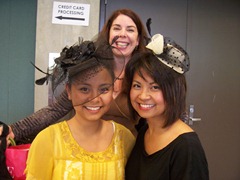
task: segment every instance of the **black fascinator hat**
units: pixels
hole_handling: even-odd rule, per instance
[[[54,93],[58,86],[62,85],[65,83],[69,83],[73,78],[75,76],[81,73],[82,80],[86,80],[92,77],[104,67],[111,71],[110,73],[113,78],[113,83],[117,79],[124,70],[125,60],[123,55],[116,63],[113,54],[113,48],[115,48],[114,51],[119,51],[120,54],[122,52],[116,48],[112,46],[107,42],[103,41],[99,39],[95,41],[82,41],[77,43],[70,47],[64,47],[61,52],[59,57],[55,59],[55,64],[53,68],[48,70],[47,74],[34,65],[36,69],[37,69],[47,75],[42,78],[35,81],[36,84],[41,85],[45,83],[51,82],[52,91]],[[118,37],[113,39],[112,45],[115,42]],[[64,89],[62,87],[62,92]],[[117,67],[117,70],[114,69]],[[116,66],[117,62],[118,66]],[[118,72],[118,74],[115,73]]]

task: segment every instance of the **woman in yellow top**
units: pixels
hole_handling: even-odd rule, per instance
[[[71,99],[75,112],[74,118],[50,126],[39,133],[32,143],[29,153],[27,162],[26,175],[27,179],[47,180],[53,179],[60,180],[65,179],[114,180],[124,179],[124,169],[129,155],[135,142],[133,134],[125,127],[113,121],[106,121],[100,118],[109,110],[113,97],[114,88],[113,87],[114,81],[121,73],[116,74],[114,60],[112,56],[112,50],[109,46],[99,45],[90,41],[86,41],[78,45],[68,48],[64,48],[59,58],[55,60],[56,64],[52,74],[48,74],[48,79],[51,79],[53,90],[66,79],[66,90],[70,101]],[[122,70],[124,67],[124,60],[122,64]],[[119,58],[118,60],[118,71],[119,69]]]
[[[138,52],[146,51],[147,39],[148,35],[140,18],[136,13],[129,9],[119,9],[114,11],[105,24],[99,35],[101,37],[106,41],[112,42],[112,41],[115,36],[119,36],[118,40],[112,45],[118,48],[125,57],[125,64],[129,61],[132,55]],[[41,109],[29,116],[14,123],[10,125],[15,136],[15,141],[18,143],[27,143],[31,141],[39,132],[50,125],[55,123],[62,118],[73,109],[71,102],[67,99],[67,93],[64,91],[57,99],[54,103]],[[111,106],[108,112],[104,115],[103,119],[111,119],[125,126],[130,129],[133,133],[137,134],[136,130],[134,126],[136,122],[134,122],[131,118],[128,107],[126,106],[127,102],[127,97],[123,95],[119,94],[122,89],[121,87],[123,78],[125,77],[123,72],[115,82],[114,95],[115,99],[112,101]],[[115,52],[113,52],[116,60],[118,59],[118,54]]]

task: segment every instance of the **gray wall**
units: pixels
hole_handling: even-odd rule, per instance
[[[161,33],[165,36],[170,36],[187,50],[190,56],[191,65],[190,70],[187,74],[188,86],[188,105],[193,104],[195,108],[194,116],[203,119],[198,122],[194,122],[193,127],[199,136],[205,149],[209,164],[210,176],[210,180],[240,180],[240,113],[239,109],[240,105],[240,70],[239,66],[240,58],[239,53],[240,31],[240,0],[215,0],[209,1],[193,0],[150,0],[120,0],[108,0],[106,5],[102,0],[102,9],[106,9],[107,18],[111,12],[119,8],[128,8],[132,9],[139,14],[144,23],[150,16],[152,19],[152,34]],[[104,14],[102,14],[101,18],[104,18]]]
[[[240,31],[240,1],[236,0],[227,1],[226,0],[206,2],[198,1],[190,4],[190,10],[188,47],[191,53],[192,59],[197,62],[193,64],[189,79],[190,85],[189,101],[192,103],[197,103],[197,115],[202,117],[203,121],[195,125],[195,129],[201,133],[201,137],[205,147],[208,157],[212,180],[235,180],[240,179],[240,110],[240,73],[239,62],[240,58],[239,53]]]
[[[100,0],[59,0],[56,2],[64,2],[82,4],[90,4],[89,22],[88,26],[71,25],[59,24],[53,24],[52,21],[53,4],[54,0],[38,0],[37,13],[37,19],[36,42],[36,49],[35,64],[43,70],[46,71],[48,67],[49,61],[49,53],[58,53],[66,46],[70,46],[78,42],[78,37],[82,37],[86,40],[90,40],[97,35],[99,27],[99,18],[100,4]],[[35,85],[34,102],[34,112],[48,105],[50,101],[48,101],[52,94],[52,92],[46,85],[42,86]],[[39,79],[45,75],[40,72],[35,70],[35,79]]]
[[[35,47],[36,25],[36,18],[37,0],[0,0],[0,70],[0,121],[9,123],[14,122],[23,117],[24,117],[33,112],[34,94],[34,69],[30,62],[30,61],[35,62]]]
[[[89,26],[64,25],[60,24],[52,24],[52,13],[54,0],[0,0],[0,63],[0,120],[9,124],[14,122],[31,114],[35,111],[47,105],[48,105],[48,86],[37,86],[34,84],[34,80],[44,76],[40,71],[36,71],[30,62],[34,63],[40,68],[45,71],[48,67],[49,53],[59,53],[63,47],[72,45],[77,42],[79,36],[83,36],[86,41],[97,35],[99,28],[99,22],[100,0],[57,0],[63,2],[86,4],[90,4],[90,9]]]

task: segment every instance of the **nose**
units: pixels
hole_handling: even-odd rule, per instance
[[[123,29],[122,29],[119,35],[119,37],[126,37],[126,31]]]
[[[99,92],[95,91],[93,92],[89,95],[88,99],[89,103],[90,101],[93,102],[98,102],[100,98],[101,94]]]
[[[150,95],[148,90],[147,89],[143,89],[140,93],[138,97],[142,100],[146,100],[150,99]]]

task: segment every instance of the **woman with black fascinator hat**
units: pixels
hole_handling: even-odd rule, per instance
[[[125,69],[125,83],[126,87],[125,91],[129,99],[129,105],[133,117],[139,116],[146,120],[146,124],[141,128],[138,134],[135,145],[128,160],[125,171],[127,180],[207,180],[209,179],[208,166],[204,150],[198,137],[195,131],[183,121],[182,114],[186,108],[186,98],[187,86],[184,74],[189,70],[189,59],[188,55],[182,48],[169,38],[164,38],[162,35],[158,34],[152,37],[152,41],[147,46],[151,51],[147,53],[142,53],[135,55],[127,65]]]
[[[117,47],[121,51],[120,58],[123,54],[125,58],[125,64],[129,61],[131,57],[134,53],[146,50],[147,38],[147,33],[142,22],[139,17],[136,13],[129,9],[121,9],[114,11],[105,24],[102,30],[99,35],[98,40],[99,42],[103,41],[111,44],[116,37],[118,37],[113,46]],[[10,125],[11,129],[15,136],[15,141],[18,143],[26,143],[31,142],[36,135],[39,131],[56,122],[63,117],[73,109],[72,102],[68,100],[66,91],[60,95],[54,103],[48,106],[41,109],[27,117],[16,122]],[[114,95],[114,99],[111,104],[109,111],[105,114],[104,119],[112,119],[117,122],[124,125],[129,129],[136,135],[136,130],[134,126],[136,121],[130,118],[128,109],[125,105],[127,101],[125,96],[119,95],[122,89],[121,85],[124,78],[124,72],[115,81]],[[118,51],[113,51],[115,60],[117,60],[119,56]]]
[[[55,60],[56,64],[52,72],[47,78],[52,84],[54,91],[62,82],[66,82],[66,89],[69,101],[70,100],[75,111],[75,115],[71,119],[63,121],[48,127],[39,133],[33,141],[29,151],[26,170],[26,179],[76,179],[103,180],[124,179],[124,169],[129,155],[135,142],[135,138],[131,132],[125,127],[117,123],[110,119],[107,121],[101,118],[109,110],[113,97],[114,88],[113,85],[116,78],[120,75],[114,71],[116,62],[112,55],[112,47],[108,45],[97,46],[92,41],[85,41],[79,45],[75,45],[69,48],[64,48],[60,57]],[[121,69],[118,62],[118,68],[122,70],[125,64],[123,61]]]

